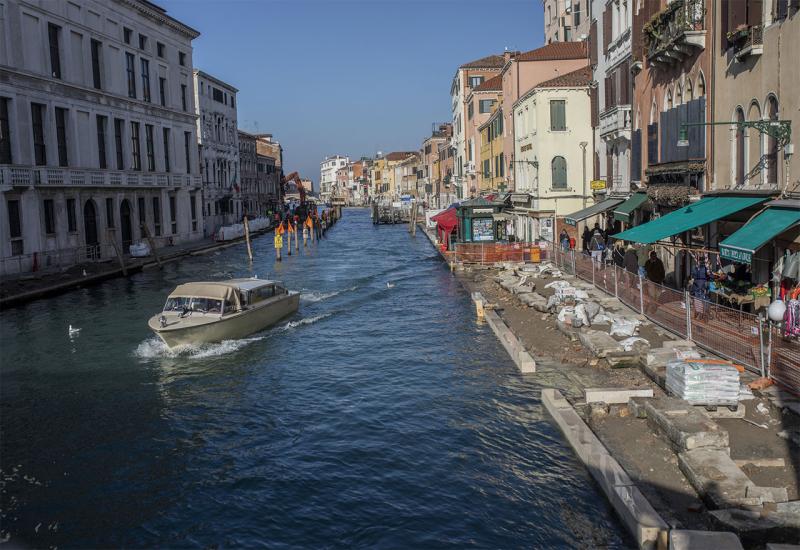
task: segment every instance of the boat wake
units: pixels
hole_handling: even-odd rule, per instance
[[[312,324],[324,319],[332,315],[332,313],[327,313],[319,315],[305,318],[294,321],[290,321],[281,327],[283,330],[287,330],[296,328],[301,326],[306,325]]]
[[[158,337],[150,338],[140,343],[133,354],[140,359],[173,358],[184,357],[194,359],[199,359],[226,355],[237,351],[252,343],[262,340],[266,337],[264,336],[231,340],[227,340],[217,343],[179,346],[173,349],[168,348]]]
[[[336,296],[344,292],[350,292],[354,291],[357,287],[353,286],[344,290],[325,292],[314,291],[306,292],[305,289],[301,292],[301,301],[313,303],[323,301]]]

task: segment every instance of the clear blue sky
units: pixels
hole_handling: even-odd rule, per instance
[[[538,0],[154,0],[171,15],[203,33],[194,43],[194,66],[238,87],[238,124],[245,131],[271,132],[284,145],[284,171],[297,170],[318,185],[320,163],[325,155],[344,154],[355,158],[381,151],[418,149],[435,121],[450,121],[449,90],[453,75],[459,64],[510,48],[525,51],[543,45],[542,3]]]

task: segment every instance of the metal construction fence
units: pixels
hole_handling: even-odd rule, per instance
[[[693,296],[688,291],[675,289],[652,282],[619,266],[593,261],[591,256],[557,248],[550,248],[547,255],[563,272],[574,275],[611,295],[660,326],[748,369],[756,373],[766,373],[784,386],[795,391],[800,391],[800,343],[783,337],[778,329],[756,315]]]
[[[551,255],[550,249],[543,249],[538,245],[527,243],[455,243],[453,251],[453,257],[454,261],[466,264],[487,265],[504,262],[537,262],[550,259]]]

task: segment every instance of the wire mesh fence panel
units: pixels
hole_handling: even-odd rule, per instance
[[[574,261],[575,263],[575,275],[585,281],[592,282],[592,269],[593,269],[591,257],[580,253],[576,253]]]
[[[691,320],[692,338],[696,343],[742,365],[756,372],[760,372],[760,360],[761,348],[759,336],[759,323],[756,315],[727,307],[706,300],[692,299]]]
[[[640,302],[639,279],[638,274],[634,274],[618,267],[616,268],[617,278],[617,294],[619,299],[625,304],[637,311],[640,311],[641,302]]]
[[[641,296],[643,303],[643,310],[645,315],[654,322],[684,338],[688,336],[686,304],[684,292],[680,291],[643,279]],[[637,299],[638,301],[638,289],[636,289]]]
[[[768,328],[765,322],[765,344],[769,353],[769,371],[772,378],[781,385],[795,392],[800,394],[800,343],[784,334],[782,327],[774,326]],[[771,346],[768,338],[771,331]]]
[[[613,265],[600,264],[596,265],[594,275],[594,281],[596,286],[610,295],[615,295],[615,270]]]

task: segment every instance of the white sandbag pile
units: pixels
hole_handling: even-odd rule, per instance
[[[726,405],[738,403],[740,388],[739,371],[732,365],[723,361],[697,360],[675,360],[667,364],[666,371],[666,386],[668,391],[676,396],[693,404],[712,405]]]

